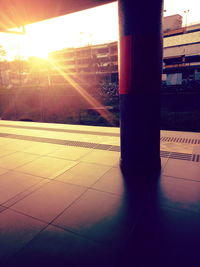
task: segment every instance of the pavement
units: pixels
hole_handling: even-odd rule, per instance
[[[199,248],[200,240],[200,133],[161,131],[161,153],[162,169],[157,178],[147,174],[145,178],[138,174],[130,180],[125,179],[119,168],[120,149],[119,128],[40,123],[0,120],[0,266],[50,266],[54,267],[69,266],[145,266],[167,267],[176,266],[200,266]]]

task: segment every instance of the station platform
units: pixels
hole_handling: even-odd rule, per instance
[[[161,131],[161,152],[162,170],[157,178],[147,174],[145,179],[138,174],[127,180],[122,174],[119,167],[120,149],[120,132],[119,128],[56,124],[0,120],[0,266],[47,266],[58,267],[67,266],[71,267],[94,266],[133,266],[140,267],[153,266],[160,267],[179,266],[183,267],[200,266],[199,247],[200,235],[200,133]]]

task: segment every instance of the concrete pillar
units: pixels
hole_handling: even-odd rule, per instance
[[[119,26],[120,30],[119,43],[119,67],[120,102],[121,116],[121,165],[122,171],[130,173],[135,171],[144,172],[152,172],[160,170],[160,98],[161,77],[162,69],[162,0],[156,0],[152,1],[146,0],[135,1],[131,0],[118,0],[119,10]]]

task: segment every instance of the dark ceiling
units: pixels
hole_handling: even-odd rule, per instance
[[[0,31],[3,31],[9,28],[14,28],[14,27],[32,23],[35,22],[51,18],[67,14],[89,8],[108,3],[115,1],[113,0],[0,0]]]

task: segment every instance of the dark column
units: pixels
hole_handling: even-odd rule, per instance
[[[131,0],[119,0],[119,17],[120,35],[119,39],[120,63],[120,73],[119,77],[120,91],[121,125],[121,165],[122,171],[129,172],[139,171],[152,172],[160,170],[161,165],[160,162],[160,90],[161,84],[162,62],[162,0],[139,0],[135,1]]]

